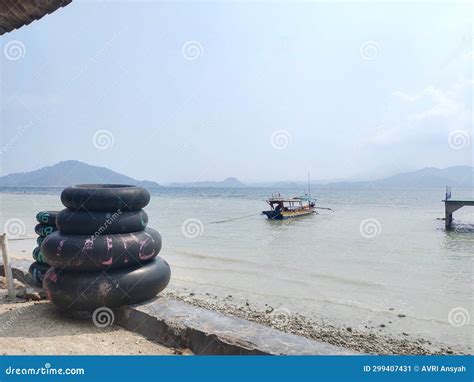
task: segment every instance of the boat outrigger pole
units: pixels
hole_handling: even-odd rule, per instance
[[[308,170],[308,176],[307,174],[308,180],[308,196],[311,201],[311,195],[310,180],[310,174]]]

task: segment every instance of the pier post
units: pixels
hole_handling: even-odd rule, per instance
[[[13,279],[12,271],[9,257],[8,248],[8,243],[6,234],[2,234],[4,235],[0,235],[0,245],[2,253],[4,269],[5,276],[7,284],[8,293],[9,299],[14,299],[16,295],[14,286]]]
[[[453,220],[452,216],[452,212],[449,212],[448,203],[445,203],[445,228],[446,230],[450,230],[452,227],[452,220]]]
[[[452,227],[453,217],[453,213],[464,206],[474,206],[474,201],[470,200],[454,200],[450,199],[452,200],[444,200],[445,206],[445,228],[449,231]]]

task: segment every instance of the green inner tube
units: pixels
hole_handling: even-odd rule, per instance
[[[40,249],[40,247],[35,247],[32,253],[32,255],[33,259],[37,262],[41,263],[48,264]]]
[[[56,226],[57,225],[52,225],[42,224],[40,223],[35,226],[35,233],[40,236],[47,236],[54,232],[58,230]]]
[[[56,225],[55,221],[57,216],[60,211],[39,211],[36,216],[36,220],[40,223],[50,225]]]

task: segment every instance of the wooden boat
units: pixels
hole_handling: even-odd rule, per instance
[[[309,215],[317,212],[315,210],[315,201],[308,196],[288,198],[281,197],[280,194],[272,194],[271,198],[265,201],[271,206],[271,210],[262,211],[270,220],[278,220],[294,218]]]

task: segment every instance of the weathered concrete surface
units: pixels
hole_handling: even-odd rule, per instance
[[[68,4],[73,0],[0,0],[0,35],[21,27],[41,18],[47,14],[54,12],[59,8]]]
[[[189,348],[196,354],[242,355],[263,354],[310,355],[345,354],[355,354],[349,350],[322,342],[316,341],[277,330],[259,324],[190,305],[174,299],[159,296],[154,300],[141,305],[125,306],[115,312],[115,323],[131,331],[142,335],[163,345],[175,348]],[[34,283],[28,274],[28,268],[32,261],[20,259],[11,259],[14,277],[23,282]],[[0,263],[0,276],[3,276],[3,267]]]
[[[141,334],[166,346],[191,349],[195,354],[217,354],[221,355],[230,354],[246,355],[251,354],[323,355],[334,354],[355,354],[345,349],[325,343],[286,333],[255,323],[197,307],[172,299],[158,296],[154,301],[145,304],[121,307],[116,316],[117,323],[131,331]]]

